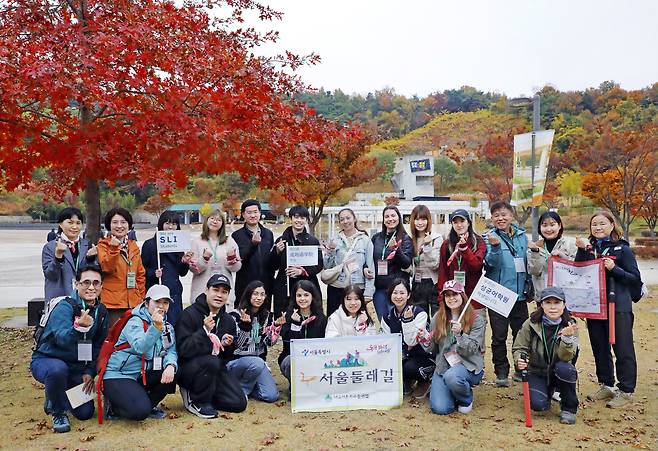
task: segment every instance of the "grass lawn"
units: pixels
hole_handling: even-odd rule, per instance
[[[558,419],[559,409],[555,402],[550,412],[534,416],[534,427],[530,430],[523,425],[522,384],[514,383],[510,389],[494,388],[489,350],[486,357],[485,380],[475,391],[475,407],[469,415],[454,414],[444,417],[432,414],[426,402],[412,402],[406,398],[402,407],[389,411],[363,411],[292,414],[286,395],[274,405],[250,400],[246,413],[223,414],[217,420],[202,420],[184,411],[179,394],[168,396],[163,402],[170,418],[136,423],[121,420],[98,425],[96,418],[82,423],[72,418],[72,432],[65,434],[54,434],[50,428],[50,418],[43,413],[43,387],[30,377],[28,368],[31,352],[31,330],[0,329],[0,406],[1,410],[0,449],[112,449],[264,449],[268,450],[373,449],[518,449],[656,449],[658,432],[658,320],[658,286],[654,286],[652,296],[635,305],[635,339],[638,358],[638,385],[634,404],[625,410],[608,410],[603,402],[587,403],[584,396],[596,388],[593,360],[584,322],[580,322],[581,353],[578,363],[580,408],[576,426],[560,425]],[[288,387],[275,364],[280,348],[279,344],[270,354],[270,362],[280,389]],[[0,318],[25,313],[0,309]]]

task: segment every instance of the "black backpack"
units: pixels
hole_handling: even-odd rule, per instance
[[[35,327],[33,338],[34,343],[32,349],[33,351],[37,350],[39,344],[44,332],[46,326],[52,312],[61,301],[67,301],[74,311],[74,315],[81,315],[81,309],[75,300],[68,296],[60,296],[51,299],[45,303],[44,310],[38,324]]]

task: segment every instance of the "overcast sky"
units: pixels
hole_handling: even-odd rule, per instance
[[[496,91],[511,96],[528,95],[548,83],[561,90],[577,90],[597,86],[604,80],[614,80],[626,89],[637,89],[658,82],[658,0],[464,0],[262,0],[267,4],[285,13],[283,20],[273,27],[281,32],[280,47],[298,53],[317,52],[322,58],[322,64],[301,70],[302,79],[317,88],[340,89],[347,93],[365,93],[392,86],[398,93],[423,96],[436,91],[469,85],[485,91]]]

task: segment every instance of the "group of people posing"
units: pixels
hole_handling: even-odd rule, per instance
[[[46,387],[45,411],[53,416],[53,429],[59,433],[71,430],[67,412],[82,420],[94,415],[93,399],[73,409],[64,391],[81,383],[85,392],[92,393],[100,348],[113,324],[129,315],[102,375],[104,417],[134,419],[165,418],[158,404],[179,385],[185,409],[202,418],[215,418],[219,411],[239,412],[246,409],[248,398],[274,403],[280,394],[266,359],[269,348],[281,340],[284,345],[277,361],[284,378],[291,380],[290,340],[386,333],[401,333],[404,392],[419,399],[429,396],[430,409],[437,414],[468,413],[473,407],[473,387],[483,379],[486,325],[492,328],[491,347],[496,386],[508,388],[511,368],[515,380],[527,370],[533,410],[549,410],[552,398],[560,400],[560,422],[574,425],[578,405],[577,388],[578,327],[566,308],[566,297],[561,287],[547,287],[548,258],[552,255],[578,261],[603,258],[608,289],[616,287],[614,365],[606,320],[586,320],[600,388],[587,398],[608,401],[608,407],[622,407],[632,401],[637,370],[632,331],[633,321],[631,289],[641,283],[636,260],[609,212],[598,212],[590,218],[590,239],[564,237],[562,220],[556,212],[545,212],[539,219],[540,240],[529,243],[525,231],[513,223],[513,208],[504,201],[491,204],[493,228],[481,236],[474,231],[472,217],[462,208],[449,214],[450,230],[445,238],[432,229],[432,215],[425,205],[417,205],[411,213],[407,234],[400,211],[394,206],[384,207],[382,229],[371,237],[359,227],[355,213],[347,207],[339,212],[340,233],[322,244],[306,230],[310,212],[301,205],[289,209],[290,225],[278,239],[261,222],[261,204],[251,198],[240,206],[245,225],[228,236],[224,214],[219,209],[204,219],[201,235],[187,252],[158,254],[154,236],[140,248],[127,235],[133,224],[130,213],[120,208],[109,210],[104,221],[109,234],[95,246],[80,238],[84,219],[79,209],[65,208],[58,217],[58,235],[44,246],[42,258],[46,302],[57,299],[33,352],[31,374]],[[469,298],[482,274],[519,295],[507,318]],[[317,265],[288,266],[286,246],[319,246]],[[158,230],[180,230],[179,216],[172,212],[164,212],[158,220]],[[193,272],[190,305],[183,309],[181,277]],[[328,285],[325,311],[318,277]],[[510,364],[506,342],[510,329],[514,342]],[[538,304],[530,315],[527,304]]]

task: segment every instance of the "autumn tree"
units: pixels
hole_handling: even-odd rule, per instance
[[[330,137],[320,149],[318,157],[319,161],[316,173],[306,177],[296,176],[290,178],[286,189],[290,199],[302,203],[308,207],[311,214],[310,227],[313,232],[321,217],[324,208],[328,201],[340,191],[346,188],[354,187],[376,178],[382,169],[375,158],[368,156],[369,146],[374,142],[374,137],[363,127],[351,123],[341,128],[327,122],[325,125],[327,129],[326,135]]]
[[[143,205],[143,209],[159,217],[162,213],[168,209],[171,203],[167,198],[159,194],[155,194],[148,199]]]
[[[302,86],[294,72],[300,65],[317,61],[316,56],[300,57],[287,52],[281,56],[256,56],[253,48],[276,39],[276,33],[261,33],[241,25],[245,14],[255,12],[262,22],[280,18],[280,14],[251,0],[138,0],[8,0],[0,4],[0,185],[10,190],[30,183],[35,168],[46,167],[48,178],[37,186],[54,196],[84,190],[90,239],[98,239],[100,216],[99,183],[133,182],[140,186],[152,181],[163,194],[174,186],[183,187],[190,175],[202,172],[216,174],[234,170],[257,178],[263,186],[277,186],[291,174],[301,178],[314,172],[314,151],[322,141],[313,113],[304,106],[288,99]],[[209,8],[222,14],[210,17]]]
[[[579,171],[569,170],[561,173],[557,178],[558,189],[560,193],[567,201],[569,206],[573,206],[573,202],[581,193],[581,187],[582,177]]]
[[[643,209],[647,203],[651,201],[658,191],[658,132],[658,125],[650,124],[632,130],[620,130],[604,129],[592,146],[579,150],[581,166],[585,172],[582,179],[582,193],[593,201],[595,205],[609,209],[623,229],[625,237],[627,240],[630,226]]]

